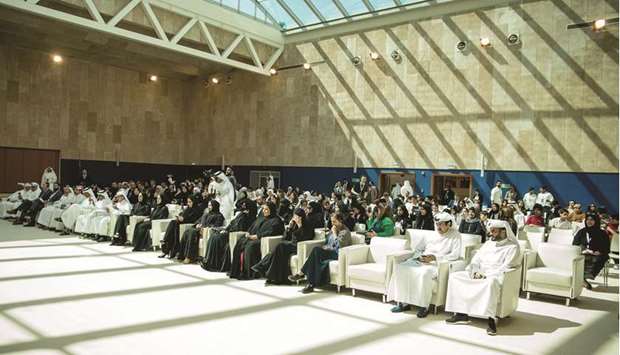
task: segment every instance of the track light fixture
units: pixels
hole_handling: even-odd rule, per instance
[[[393,60],[397,62],[400,62],[402,58],[400,52],[397,50],[393,50],[390,55]]]
[[[271,68],[269,71],[269,72],[272,76],[277,75],[278,72],[277,71],[275,68]]]
[[[598,20],[594,21],[593,26],[594,31],[599,31],[605,28],[607,21],[604,19],[596,19]]]
[[[303,66],[304,69],[307,70],[311,69],[311,64],[309,63],[304,63]]]
[[[508,45],[517,45],[521,43],[520,36],[514,32],[507,37],[507,41]]]
[[[214,84],[219,84],[219,79],[217,77],[213,77],[212,79],[211,77],[211,83]]]
[[[378,60],[380,57],[379,53],[372,51],[371,53],[370,51],[370,56],[372,60]]]

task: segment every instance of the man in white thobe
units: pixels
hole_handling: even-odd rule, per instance
[[[40,212],[37,219],[37,223],[45,227],[50,227],[55,215],[60,216],[61,212],[58,211],[62,211],[73,203],[75,198],[72,188],[66,185],[63,190],[63,195],[60,199],[56,201],[51,204],[47,204]]]
[[[214,183],[215,197],[216,201],[220,203],[220,211],[225,219],[225,226],[232,220],[234,214],[235,204],[234,200],[235,192],[233,184],[229,180],[228,176],[221,172],[217,172],[214,176]]]
[[[501,182],[497,181],[494,188],[491,191],[491,195],[490,197],[491,203],[496,203],[501,206],[502,202],[502,197]]]
[[[83,192],[85,198],[79,203],[75,203],[70,206],[61,214],[60,218],[64,227],[64,232],[60,235],[67,235],[69,234],[68,230],[73,230],[75,226],[78,216],[88,213],[93,210],[96,202],[94,195],[94,192],[90,189],[88,189]]]
[[[53,184],[56,184],[58,179],[57,176],[52,167],[47,167],[43,173],[42,176],[41,181],[41,185],[48,183],[46,184],[51,187],[55,185]]]
[[[528,192],[523,195],[523,203],[526,210],[527,211],[531,211],[536,203],[537,197],[537,195],[533,187],[529,187]]]
[[[487,334],[496,335],[496,315],[505,272],[516,266],[520,263],[520,252],[519,245],[512,231],[508,222],[499,220],[490,220],[487,225],[491,239],[484,243],[475,255],[465,271],[450,273],[445,310],[449,312],[455,312],[453,316],[445,321],[449,324],[469,324],[469,315],[488,318],[488,325]]]
[[[414,191],[412,186],[409,180],[405,180],[402,187],[401,188],[400,194],[406,199],[413,196],[414,195]]]
[[[438,263],[457,260],[461,254],[461,236],[457,229],[452,216],[448,213],[442,212],[434,216],[436,233],[431,237],[425,238],[417,245],[413,257],[396,266],[388,287],[388,300],[395,300],[399,303],[391,311],[397,313],[410,309],[411,304],[421,307],[416,314],[419,319],[427,316],[432,296],[433,285],[438,275]]]
[[[399,197],[401,189],[401,187],[399,183],[396,183],[393,187],[391,191],[391,196],[392,200],[394,200]]]
[[[21,204],[26,192],[30,188],[29,184],[18,183],[18,185],[22,187],[22,189],[16,191],[0,202],[0,218],[5,218],[9,216],[7,212],[16,208]]]

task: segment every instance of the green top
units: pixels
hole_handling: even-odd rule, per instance
[[[392,219],[388,217],[384,217],[382,220],[378,221],[374,218],[370,218],[367,222],[367,231],[375,231],[377,236],[384,237],[388,237],[394,235],[394,231],[395,225]]]

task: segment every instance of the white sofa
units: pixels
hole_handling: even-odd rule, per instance
[[[384,303],[386,299],[387,288],[395,262],[402,262],[412,255],[411,251],[407,249],[409,243],[408,239],[377,237],[371,239],[370,245],[361,245],[348,251],[345,260],[347,281],[354,297],[356,289],[382,294]]]
[[[545,243],[541,243],[536,251],[531,251],[526,253],[524,263],[525,268],[523,286],[523,290],[527,292],[527,297],[529,300],[531,292],[547,294],[559,296],[566,298],[566,305],[570,305],[570,300],[576,298],[581,294],[584,277],[584,259],[580,247]]]
[[[127,237],[129,244],[132,244],[133,240],[133,237],[136,225],[140,222],[141,222],[150,217],[146,216],[141,216],[132,215],[129,219],[129,223],[126,229]]]
[[[169,218],[165,219],[152,220],[152,227],[150,233],[152,241],[152,245],[154,250],[161,246],[161,241],[170,222],[178,216],[182,211],[182,206],[173,204],[168,204],[167,206],[169,213]]]
[[[365,246],[365,236],[361,234],[351,233],[351,245],[340,249],[339,252],[338,259],[329,262],[330,284],[335,285],[338,293],[342,287],[349,287],[347,276],[347,266],[346,261],[348,253],[356,248]],[[304,265],[300,264],[299,269]]]
[[[573,239],[574,237],[572,229],[560,229],[552,228],[549,232],[547,240],[548,243],[566,245],[572,245]]]

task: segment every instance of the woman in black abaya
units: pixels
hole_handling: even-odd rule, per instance
[[[217,230],[213,232],[207,243],[206,250],[206,254],[201,264],[202,268],[209,271],[222,272],[226,272],[230,270],[229,233],[234,232],[247,231],[256,219],[257,211],[256,203],[246,198],[237,205],[238,210],[240,211],[224,230]]]
[[[223,226],[225,219],[220,210],[220,204],[215,199],[208,202],[207,208],[201,217],[200,222],[193,226],[186,229],[181,240],[181,246],[178,255],[178,259],[184,263],[188,264],[194,261],[198,258],[199,241],[203,228],[219,227]]]
[[[161,248],[163,253],[158,257],[162,258],[168,255],[171,260],[176,256],[180,249],[179,228],[179,224],[191,223],[195,223],[200,217],[202,213],[200,206],[200,195],[191,195],[187,200],[187,207],[174,219],[169,224],[163,237]]]
[[[133,251],[144,251],[150,249],[152,246],[152,241],[149,233],[151,229],[153,220],[164,219],[168,218],[169,212],[164,199],[161,194],[156,196],[156,205],[149,217],[149,218],[136,224],[132,240],[132,244],[134,248]]]
[[[276,213],[276,206],[273,202],[268,202],[262,206],[262,216],[257,219],[248,230],[248,235],[239,239],[233,251],[233,257],[231,266],[230,277],[242,280],[258,278],[259,274],[249,268],[259,262],[261,258],[260,241],[261,237],[282,235],[284,231],[284,224],[280,218]]]
[[[290,223],[286,228],[283,241],[277,245],[273,253],[268,254],[258,263],[252,267],[252,270],[262,275],[265,275],[267,279],[265,285],[274,284],[289,284],[288,276],[291,275],[289,259],[293,255],[297,253],[297,243],[303,241],[312,240],[314,236],[314,231],[306,221],[306,215],[304,210],[300,208],[295,211]]]

